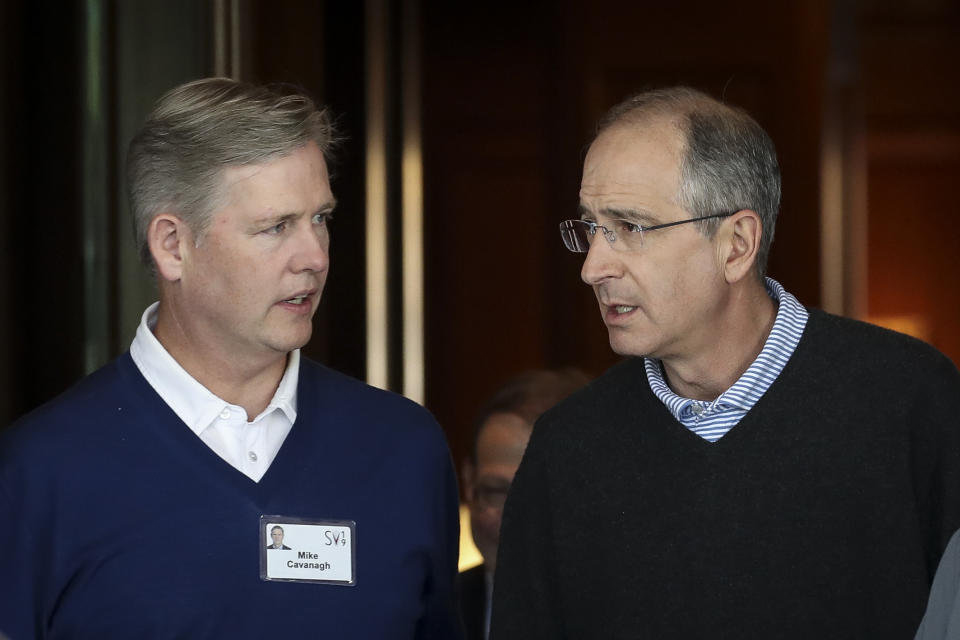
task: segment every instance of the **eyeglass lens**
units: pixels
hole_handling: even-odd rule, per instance
[[[639,226],[624,220],[613,220],[609,222],[610,227],[575,219],[563,221],[560,225],[561,237],[565,247],[571,252],[586,253],[598,234],[603,234],[612,247],[619,251],[635,251],[641,249],[643,242],[643,234]]]
[[[588,251],[592,237],[590,230],[589,225],[582,221],[578,220],[566,220],[560,223],[560,229],[561,237],[565,247],[571,252],[584,253]]]

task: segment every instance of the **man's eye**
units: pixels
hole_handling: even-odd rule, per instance
[[[619,220],[618,224],[620,231],[626,233],[639,233],[642,229],[641,225],[624,220]]]
[[[265,230],[265,233],[273,235],[277,235],[283,232],[286,228],[288,223],[284,221],[276,224],[277,225],[272,226]]]
[[[328,212],[324,213],[318,213],[313,216],[313,224],[321,225],[325,224],[333,219],[332,214]]]

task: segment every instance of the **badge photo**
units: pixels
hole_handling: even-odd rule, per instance
[[[315,520],[274,515],[262,515],[260,519],[260,578],[266,581],[298,582],[352,586],[356,584],[356,522],[346,520]]]

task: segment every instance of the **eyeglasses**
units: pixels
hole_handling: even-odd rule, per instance
[[[621,219],[612,220],[609,227],[591,221],[571,219],[560,223],[560,233],[564,246],[570,251],[576,253],[586,253],[593,242],[598,230],[602,230],[604,236],[612,248],[619,251],[632,252],[641,249],[643,245],[643,236],[646,232],[714,218],[723,218],[731,216],[734,212],[709,215],[645,227],[636,223]]]

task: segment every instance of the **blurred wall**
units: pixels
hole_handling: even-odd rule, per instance
[[[960,3],[941,0],[908,3],[874,0],[860,7],[860,26],[867,212],[867,271],[866,294],[868,319],[928,340],[960,364],[960,271],[956,258],[960,234],[960,199],[956,196],[960,172],[960,72],[956,69],[960,54]]]

